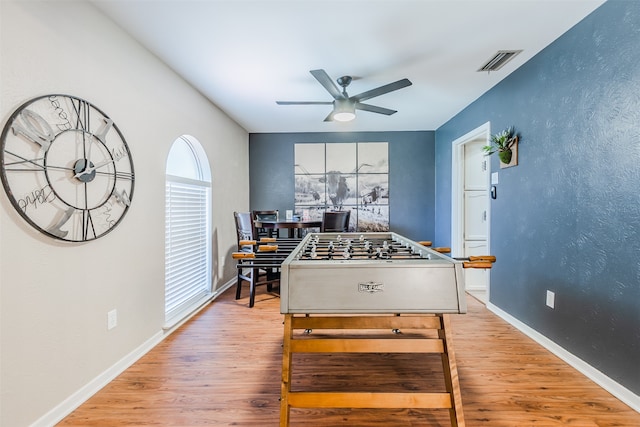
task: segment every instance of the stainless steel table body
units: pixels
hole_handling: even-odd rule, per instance
[[[410,240],[395,233],[312,233],[307,235],[282,264],[280,289],[281,297],[281,313],[329,313],[334,314],[347,313],[351,314],[360,313],[465,313],[464,278],[462,263]],[[363,258],[343,259],[336,255],[333,259],[310,259],[305,255],[313,239],[320,239],[317,248],[318,254],[324,253],[326,241],[336,241],[339,235],[343,241],[347,239],[358,242],[363,238],[381,240],[400,245],[414,254],[405,258],[394,254],[390,259],[377,259]]]

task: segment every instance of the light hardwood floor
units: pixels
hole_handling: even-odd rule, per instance
[[[279,297],[266,293],[264,287],[258,289],[255,308],[248,309],[248,292],[239,300],[234,300],[235,289],[229,290],[62,421],[59,426],[273,426],[278,426],[283,318],[279,311]],[[527,426],[615,426],[640,427],[640,415],[546,350],[490,312],[478,300],[468,297],[468,314],[451,316],[466,426],[514,427]],[[342,354],[338,355],[296,355],[292,386],[322,390],[379,391],[431,391],[444,390],[440,357],[409,354]],[[446,410],[407,410],[291,409],[291,426],[315,427],[320,426],[446,426],[450,423]]]

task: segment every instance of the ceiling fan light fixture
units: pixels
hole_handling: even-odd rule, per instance
[[[334,103],[333,119],[340,122],[346,122],[351,121],[356,118],[355,111],[355,105],[347,99],[341,100],[335,100]]]
[[[342,122],[346,122],[351,121],[355,119],[355,113],[353,112],[338,112],[333,115],[334,120]]]

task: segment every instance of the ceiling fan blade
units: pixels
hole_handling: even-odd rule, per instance
[[[279,105],[331,105],[334,103],[331,101],[320,101],[316,102],[312,101],[277,101],[275,102]]]
[[[337,86],[329,76],[322,68],[317,70],[311,70],[310,72],[318,81],[331,95],[335,99],[343,99],[345,98]]]
[[[356,103],[355,104],[355,108],[360,110],[372,112],[381,114],[390,115],[391,115],[397,112],[397,110],[393,110],[381,107],[368,104],[365,104],[358,102]]]
[[[363,101],[372,98],[406,87],[412,85],[411,81],[405,78],[397,81],[359,94],[349,98],[357,102]]]

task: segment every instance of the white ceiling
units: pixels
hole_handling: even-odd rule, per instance
[[[602,4],[605,0],[386,0],[378,1],[356,0],[169,0],[153,1],[131,0],[91,0],[106,14],[251,133],[422,130],[435,130]],[[393,116],[357,111],[357,118],[351,123],[323,122],[332,106],[278,106],[274,101],[330,101],[334,100],[308,71],[322,68],[334,79],[349,74],[355,78],[347,90],[351,96],[403,78],[409,78],[414,85],[365,101],[370,104],[397,110]],[[500,70],[490,73],[475,71],[500,49],[524,49],[521,53]]]

